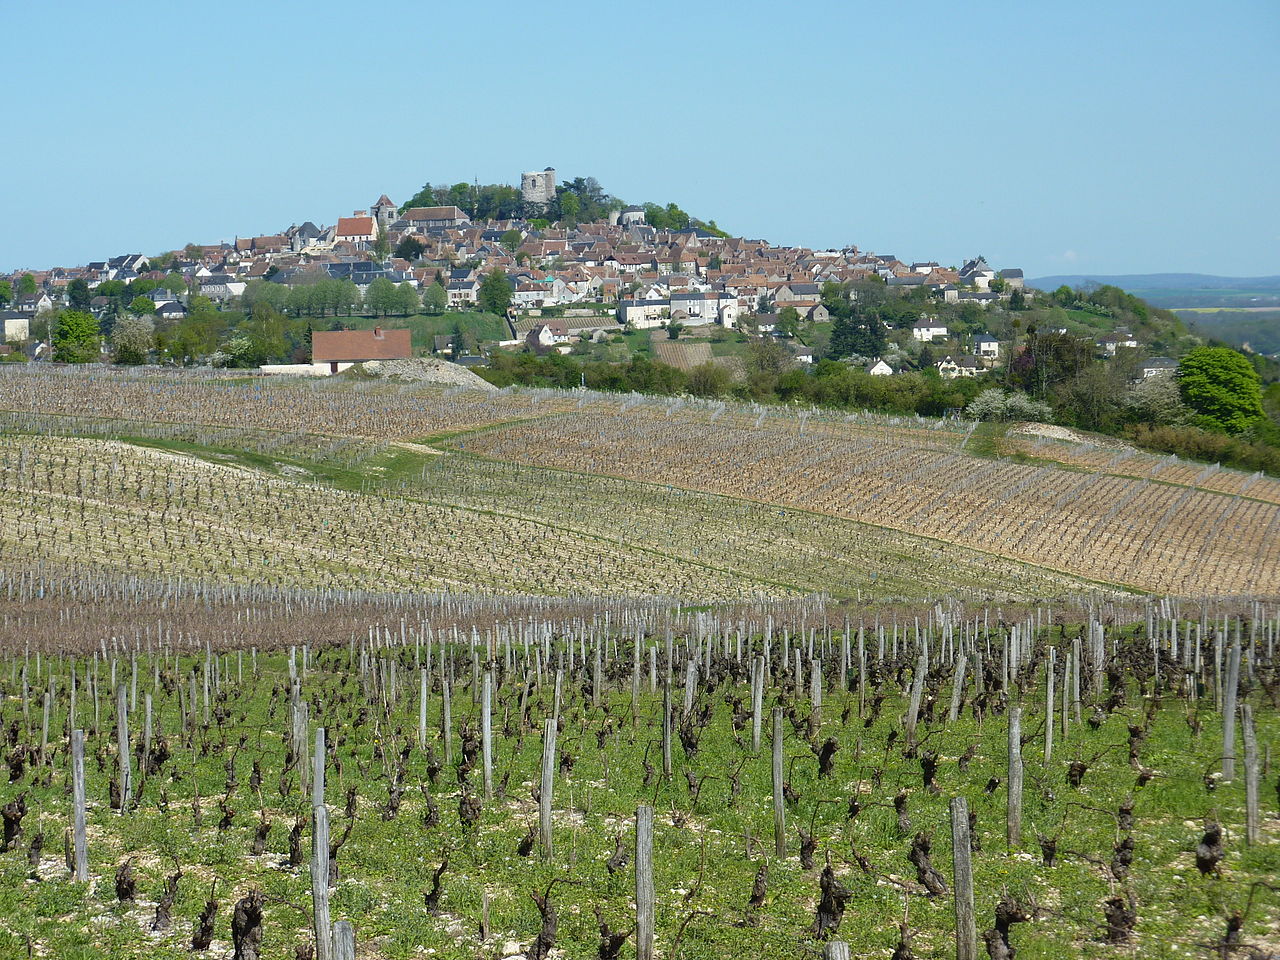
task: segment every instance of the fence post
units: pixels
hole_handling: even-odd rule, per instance
[[[1222,770],[1222,782],[1233,782],[1235,773],[1235,737],[1236,711],[1240,666],[1240,648],[1238,635],[1231,645],[1229,654],[1226,680],[1222,704],[1223,727]]]
[[[89,881],[87,850],[86,819],[86,789],[84,769],[84,730],[74,729],[71,736],[73,799],[74,879],[78,882],[85,882]]]
[[[329,871],[329,824],[327,810],[322,804],[313,808],[313,840],[310,870],[313,901],[313,925],[316,944],[315,960],[333,960],[333,933],[329,919],[328,883]]]
[[[486,801],[493,799],[492,725],[492,685],[493,679],[491,670],[486,670],[483,677],[481,721],[483,780],[484,794]]]
[[[1008,741],[1007,814],[1007,842],[1010,847],[1019,845],[1021,840],[1023,771],[1021,752],[1021,706],[1010,706],[1009,711]]]
[[[757,655],[754,659],[754,671],[752,693],[752,749],[754,755],[760,752],[762,728],[762,713],[764,678],[764,658]]]
[[[637,809],[636,820],[636,851],[635,855],[637,920],[637,960],[654,960],[655,896],[653,865],[653,807],[641,804]]]
[[[1241,706],[1244,750],[1246,809],[1246,841],[1248,845],[1256,845],[1259,841],[1260,816],[1259,811],[1259,771],[1258,754],[1252,707],[1246,703]]]
[[[956,960],[977,960],[977,935],[974,908],[974,894],[967,800],[962,797],[955,797],[950,802],[954,882],[954,907],[956,926]]]
[[[775,854],[779,857],[785,856],[786,850],[785,827],[785,812],[783,790],[783,716],[781,708],[775,708],[773,712],[772,753],[772,770],[773,804],[775,835]]]
[[[122,816],[126,813],[131,798],[132,778],[127,709],[127,688],[122,682],[117,688],[117,727],[119,750],[121,812]]]
[[[312,793],[312,807],[325,805],[325,768],[326,736],[324,727],[318,727],[316,731],[313,764]]]
[[[355,935],[353,925],[347,921],[339,921],[334,924],[333,931],[333,941],[334,947],[333,956],[334,960],[356,960]]]
[[[541,841],[545,858],[549,860],[553,858],[552,801],[556,763],[556,722],[554,718],[547,718],[544,722],[544,735],[539,804]]]

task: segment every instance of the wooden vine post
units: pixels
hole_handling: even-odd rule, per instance
[[[329,918],[329,820],[326,806],[320,805],[313,808],[313,842],[310,868],[313,903],[313,926],[316,945],[315,960],[334,960],[332,931]]]
[[[964,797],[955,797],[950,802],[954,882],[954,907],[956,927],[956,960],[977,960],[978,954],[971,853],[968,804]]]
[[[492,671],[486,670],[483,677],[481,723],[483,779],[484,796],[486,801],[493,800],[493,763],[492,740],[492,688],[493,680]]]
[[[543,747],[539,801],[540,823],[540,836],[544,857],[549,861],[554,855],[552,821],[552,805],[554,781],[556,766],[556,720],[548,717],[544,722]]]
[[[120,811],[122,815],[127,812],[131,797],[132,783],[132,771],[128,728],[127,701],[127,687],[122,683],[117,686],[117,723],[120,797],[121,805]]]
[[[636,848],[635,855],[637,920],[636,937],[637,960],[654,960],[654,939],[656,904],[653,865],[653,807],[641,804],[637,809],[636,820]]]
[[[1023,778],[1023,764],[1021,754],[1021,716],[1022,710],[1020,706],[1013,706],[1009,708],[1008,731],[1007,824],[1007,842],[1010,847],[1019,845],[1021,841]]]
[[[775,851],[776,857],[784,857],[786,852],[784,791],[783,782],[783,712],[780,707],[773,710],[772,753],[772,774]]]
[[[89,878],[87,850],[86,811],[86,789],[84,767],[84,730],[74,729],[71,735],[73,796],[73,877],[76,882],[87,882]]]

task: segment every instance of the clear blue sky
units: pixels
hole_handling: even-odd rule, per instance
[[[1185,271],[1242,275],[1280,274],[1280,9],[1275,0],[1224,2],[932,3],[429,3],[230,2],[212,6],[68,1],[9,5],[0,78],[11,112],[0,175],[0,270],[66,264],[276,231],[306,219],[328,224],[386,193],[399,203],[425,182],[518,182],[520,171],[554,165],[563,176],[590,175],[629,202],[671,201],[740,235],[816,247],[844,245],[948,264],[980,252],[998,266],[1021,265],[1029,274]]]

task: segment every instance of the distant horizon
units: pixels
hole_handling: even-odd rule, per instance
[[[520,172],[555,166],[562,177],[595,176],[607,192],[633,202],[671,202],[735,235],[818,249],[847,246],[950,265],[982,253],[993,265],[1022,268],[1027,276],[1183,272],[1246,277],[1280,274],[1280,188],[1272,169],[1280,146],[1280,18],[1266,0],[1232,0],[1212,18],[1188,0],[1153,7],[1088,1],[1067,7],[996,2],[979,17],[957,17],[952,6],[931,0],[885,14],[877,5],[809,0],[779,18],[775,5],[747,0],[726,17],[719,8],[660,2],[643,16],[573,0],[542,16],[502,0],[488,9],[479,33],[471,10],[390,1],[362,13],[360,31],[338,3],[254,5],[233,0],[193,30],[164,5],[142,0],[128,11],[68,0],[60,5],[17,4],[5,23],[18,42],[0,65],[0,79],[24,106],[26,136],[7,154],[4,184],[8,230],[0,237],[0,270],[41,269],[273,232],[303,220],[332,223],[385,192],[401,203],[425,182],[517,183]],[[667,81],[649,82],[671,59],[637,23],[669,21],[696,50]],[[452,42],[465,56],[418,56],[412,43],[425,37]],[[361,50],[356,70],[332,79]]]

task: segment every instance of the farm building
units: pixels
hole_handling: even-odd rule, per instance
[[[407,329],[385,329],[376,326],[373,330],[361,330],[314,332],[312,336],[312,364],[329,364],[331,373],[337,373],[355,363],[376,360],[408,359],[412,357],[411,332]]]

